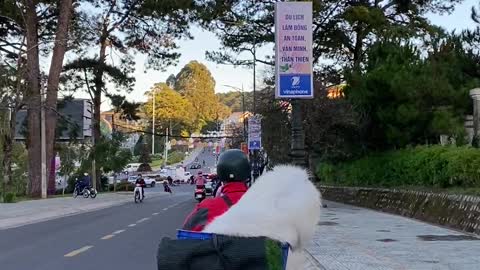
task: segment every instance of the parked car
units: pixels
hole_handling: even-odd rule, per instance
[[[184,183],[188,183],[189,180],[192,175],[190,172],[185,172],[185,176],[183,180]]]
[[[143,175],[144,180],[146,184],[146,186],[154,187],[156,184],[155,176],[147,175]],[[128,181],[128,182],[133,183],[135,183],[138,177],[137,175],[133,176],[129,176]]]
[[[130,174],[135,173],[133,172],[137,172],[138,169],[141,164],[142,163],[129,163],[131,164],[127,164],[126,168],[125,166],[125,171],[129,173]]]

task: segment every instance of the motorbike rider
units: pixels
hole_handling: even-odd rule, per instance
[[[193,211],[186,219],[183,226],[183,230],[198,231],[202,231],[206,225],[213,221],[215,217],[219,216],[226,212],[233,204],[237,203],[247,190],[246,181],[250,178],[251,168],[248,160],[245,154],[241,151],[236,149],[228,150],[221,154],[217,166],[217,173],[219,180],[223,182],[222,195],[215,198],[206,199],[197,205]]]
[[[190,184],[193,185],[195,181],[195,176],[193,175],[191,175],[189,181]]]
[[[142,194],[142,198],[145,198],[144,189],[144,188],[146,185],[145,181],[140,173],[139,175],[138,173],[138,176],[135,183],[137,185],[138,183],[141,187]]]
[[[172,194],[172,191],[169,185],[170,181],[168,178],[167,179],[163,181],[164,192],[167,192]],[[172,178],[169,175],[170,179]]]
[[[82,193],[84,188],[89,188],[90,186],[90,178],[88,174],[89,173],[84,173],[84,175],[79,181],[78,178],[75,184],[76,184],[77,192],[78,194]]]
[[[199,189],[204,189],[205,187],[205,179],[204,179],[202,171],[199,171],[196,180],[195,178],[196,188]]]

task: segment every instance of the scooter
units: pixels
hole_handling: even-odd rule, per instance
[[[206,197],[206,192],[204,188],[202,189],[197,189],[199,188],[195,189],[194,195],[195,199],[199,202],[203,201]]]
[[[85,187],[81,190],[80,190],[78,185],[76,185],[73,192],[73,198],[75,198],[80,195],[81,195],[85,198],[91,197],[93,200],[97,195],[97,190],[92,187]]]
[[[142,189],[142,188],[141,184],[136,184],[136,186],[134,190],[134,199],[135,203],[140,202],[140,203],[143,202]]]
[[[169,184],[164,182],[163,184],[164,188],[164,192],[168,192],[168,193],[172,194],[172,191],[169,185]]]

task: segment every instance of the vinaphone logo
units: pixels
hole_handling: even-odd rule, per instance
[[[291,83],[292,87],[298,87],[300,84],[300,78],[299,76],[295,76],[291,78]]]

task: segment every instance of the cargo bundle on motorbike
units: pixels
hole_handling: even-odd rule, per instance
[[[158,269],[167,269],[174,270],[179,269],[202,270],[206,269],[213,270],[284,270],[286,267],[289,245],[281,242],[264,237],[239,237],[208,233],[194,232],[179,230],[177,234],[177,240],[172,240],[168,238],[164,238],[160,245],[160,250],[168,250],[171,252],[159,252],[157,255],[157,263]],[[175,257],[170,255],[175,253]]]

